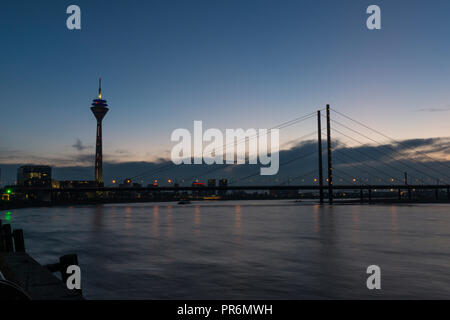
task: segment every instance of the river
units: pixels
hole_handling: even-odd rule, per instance
[[[1,212],[0,219],[24,230],[27,252],[42,264],[55,263],[62,254],[77,253],[82,273],[82,286],[85,297],[89,299],[343,299],[450,298],[450,205],[440,204],[414,205],[337,205],[333,206],[270,200],[266,201],[244,201],[196,202],[183,206],[173,203],[113,204],[98,206],[85,206],[19,209]],[[381,267],[381,290],[368,290],[366,285],[367,269],[371,264]]]

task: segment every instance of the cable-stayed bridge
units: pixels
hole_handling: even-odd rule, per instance
[[[255,184],[254,180],[260,175],[260,171],[235,177],[225,186],[203,186],[201,190],[214,192],[239,191],[274,190],[298,191],[307,190],[316,192],[321,203],[326,202],[333,203],[335,193],[344,190],[358,192],[361,199],[371,200],[374,192],[385,190],[398,193],[400,199],[411,200],[416,192],[426,190],[435,192],[435,198],[442,198],[442,193],[446,194],[445,198],[450,200],[450,165],[430,153],[404,141],[399,141],[327,105],[326,108],[289,120],[271,128],[268,132],[275,129],[282,130],[307,121],[317,121],[316,130],[303,135],[298,140],[317,145],[285,159],[280,156],[280,169],[302,163],[308,163],[308,170],[299,169],[297,174],[277,183]],[[203,172],[197,172],[179,180],[188,182],[188,186],[182,184],[163,186],[135,187],[119,188],[113,185],[96,188],[97,192],[128,192],[132,191],[149,192],[170,192],[195,191],[199,188],[190,184],[193,180],[203,177],[211,177],[230,167],[235,168],[240,165],[225,164],[208,167]],[[144,171],[130,178],[130,182],[148,179],[155,179],[162,174],[176,176],[177,166],[171,162],[158,167]],[[90,192],[92,188],[80,188],[73,190],[52,189],[52,193],[67,193]],[[259,134],[236,141],[235,145],[248,142],[253,139],[257,139]],[[334,119],[336,115],[340,120]]]

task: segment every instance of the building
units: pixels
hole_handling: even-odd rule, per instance
[[[216,187],[216,179],[209,179],[208,182],[208,187]]]
[[[52,170],[50,166],[37,166],[31,165],[29,166],[21,166],[17,171],[17,184],[22,187],[45,188],[52,188]]]
[[[133,187],[132,180],[128,178],[124,180],[122,184],[119,184],[119,188],[131,188]]]
[[[222,187],[227,187],[228,185],[228,180],[226,179],[223,179],[219,180],[219,186]]]
[[[200,182],[198,179],[195,179],[191,186],[195,189],[192,190],[192,195],[195,197],[202,197],[208,194],[206,192],[204,189],[205,187],[205,183]]]
[[[11,200],[13,195],[14,195],[13,188],[7,186],[3,191],[1,194],[1,200],[4,201],[9,201]]]
[[[205,187],[205,183],[200,182],[198,179],[195,179],[193,183],[192,182],[192,187],[199,188],[201,188]]]
[[[219,182],[219,187],[227,187],[228,185],[228,180],[226,179],[220,179]],[[219,189],[218,194],[221,196],[225,195],[228,192],[225,190],[220,190]]]
[[[64,181],[55,181],[53,182],[53,186],[54,188],[63,189],[82,189],[95,188],[98,186],[96,182],[97,181],[79,180],[68,180]]]
[[[109,110],[107,107],[107,101],[102,99],[101,84],[101,77],[99,80],[99,90],[98,99],[93,100],[91,110],[97,120],[96,141],[95,167],[95,181],[99,186],[103,186],[103,169],[102,146],[102,121],[105,116]]]
[[[216,186],[216,179],[208,179],[207,186],[211,188],[215,188]],[[214,195],[216,194],[216,190],[209,190],[208,193],[210,195]]]

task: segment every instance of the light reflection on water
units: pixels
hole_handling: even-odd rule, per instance
[[[63,254],[78,253],[82,271],[82,282],[86,298],[165,299],[291,299],[314,298],[450,298],[450,205],[337,205],[332,207],[283,201],[230,201],[226,202],[200,202],[182,206],[171,203],[121,204],[59,208],[31,208],[4,212],[0,215],[9,218],[14,227],[24,229],[27,251],[41,263],[54,263]],[[382,291],[374,292],[366,289],[366,268],[373,264],[380,265],[382,272]]]

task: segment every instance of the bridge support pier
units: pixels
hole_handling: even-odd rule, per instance
[[[363,203],[364,202],[363,189],[360,189],[360,202]]]
[[[369,187],[368,192],[368,196],[369,204],[372,200],[372,191]]]

